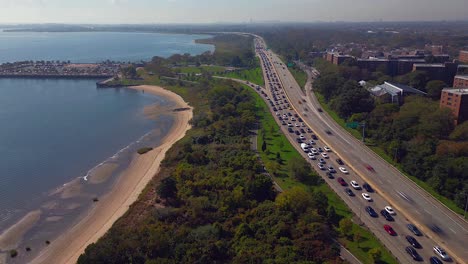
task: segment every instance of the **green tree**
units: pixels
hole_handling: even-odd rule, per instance
[[[347,237],[349,237],[352,231],[353,224],[351,220],[348,218],[343,218],[343,219],[339,221],[339,227],[341,234]]]
[[[288,165],[289,176],[302,182],[304,181],[310,176],[311,172],[310,164],[305,161],[302,157],[297,157],[295,156],[289,160]]]
[[[468,121],[465,121],[457,126],[449,136],[451,140],[460,141],[464,141],[468,140]]]
[[[275,203],[281,210],[290,211],[297,215],[301,214],[306,211],[308,207],[312,204],[311,199],[310,193],[300,187],[297,186],[283,192],[276,197]]]
[[[377,263],[381,261],[382,253],[382,251],[378,248],[373,248],[368,251],[369,258],[374,262],[372,263]]]
[[[157,188],[157,192],[160,197],[164,199],[175,198],[177,193],[177,191],[176,182],[174,178],[170,177],[163,179]]]
[[[447,84],[446,86],[445,82],[438,80],[431,80],[433,81],[429,81],[426,86],[426,91],[429,97],[433,99],[434,100],[439,100],[441,96],[441,92],[443,88],[447,87]]]

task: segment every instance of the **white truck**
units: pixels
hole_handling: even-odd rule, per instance
[[[300,145],[302,150],[307,153],[308,151],[309,153],[309,145],[305,143],[301,143],[301,145]]]

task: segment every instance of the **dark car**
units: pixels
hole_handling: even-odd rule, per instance
[[[300,122],[303,122],[302,118],[298,118],[299,123]]]
[[[370,206],[366,206],[365,211],[366,209],[366,211],[370,216],[375,218],[379,216],[378,215],[374,209]]]
[[[312,133],[313,132],[309,127],[307,130],[308,133]]]
[[[337,161],[336,162],[340,165],[344,165],[344,162],[339,158],[335,160]]]
[[[313,138],[311,139],[318,140],[318,138],[314,133],[311,137]]]
[[[430,257],[430,263],[433,264],[442,264],[443,262],[441,260],[434,256]]]
[[[296,130],[295,133],[296,135],[300,135],[300,132]]]
[[[327,172],[326,174],[329,179],[333,179],[334,177],[332,173],[331,172]]]
[[[316,109],[320,112],[322,112],[324,111],[320,108],[318,108]]]
[[[293,133],[295,131],[290,127],[288,127],[288,131],[289,133]]]
[[[417,236],[422,236],[422,234],[417,227],[412,224],[407,224],[407,228]]]
[[[380,212],[383,217],[388,221],[394,221],[394,218],[385,210],[381,210]]]
[[[374,191],[371,186],[367,183],[364,183],[362,187],[368,192],[373,192]]]
[[[284,121],[282,121],[282,125],[286,125],[288,124]]]
[[[304,129],[301,128],[300,131],[303,135],[304,134],[306,133]]]
[[[329,135],[331,135],[333,133],[329,130],[325,130],[325,133]]]
[[[406,239],[410,244],[412,246],[416,248],[421,248],[421,246],[415,238],[411,236],[407,235],[406,238]]]
[[[413,247],[409,246],[405,248],[407,253],[415,260],[417,261],[421,261],[422,260],[421,257]]]
[[[337,179],[338,183],[339,183],[343,186],[347,186],[346,180],[345,182],[344,179],[340,177],[338,178]]]
[[[296,138],[296,142],[298,143],[302,143],[303,142],[301,138]]]
[[[349,188],[345,188],[345,192],[350,196],[355,196],[351,189]]]

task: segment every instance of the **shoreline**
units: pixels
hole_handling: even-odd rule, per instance
[[[166,153],[172,146],[176,142],[185,136],[186,132],[190,127],[189,122],[193,115],[191,107],[178,95],[161,87],[156,86],[142,85],[127,88],[142,91],[166,98],[175,103],[175,108],[190,108],[190,111],[171,112],[174,117],[174,122],[169,132],[161,141],[160,145],[144,155],[135,155],[130,164],[124,171],[110,191],[96,202],[87,214],[73,226],[44,249],[30,262],[32,263],[75,263],[88,245],[95,242],[109,230],[116,220],[126,213],[130,205],[135,202],[143,190],[159,170],[160,164],[164,158]]]

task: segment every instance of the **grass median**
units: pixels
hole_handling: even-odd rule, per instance
[[[259,149],[259,155],[264,162],[266,168],[270,171],[278,169],[273,167],[279,167],[279,171],[282,176],[273,178],[284,190],[297,186],[305,187],[304,184],[287,176],[287,167],[288,161],[294,157],[301,157],[301,156],[281,131],[273,116],[270,113],[267,105],[261,97],[257,93],[250,89],[252,94],[255,98],[257,110],[257,115],[260,126],[257,143],[257,149]],[[358,225],[353,223],[352,232],[354,234],[359,233],[359,240],[351,239],[342,236],[339,240],[345,247],[363,263],[374,263],[370,260],[368,252],[370,249],[377,248],[382,252],[381,263],[398,263],[392,255],[374,235],[364,227]],[[354,215],[344,202],[327,184],[324,183],[319,186],[312,189],[322,191],[328,198],[329,205],[333,205],[337,214],[342,218],[346,218],[351,219]],[[282,164],[277,164],[276,158],[277,152],[281,153]],[[261,151],[261,147],[263,143],[264,138],[269,151]]]

